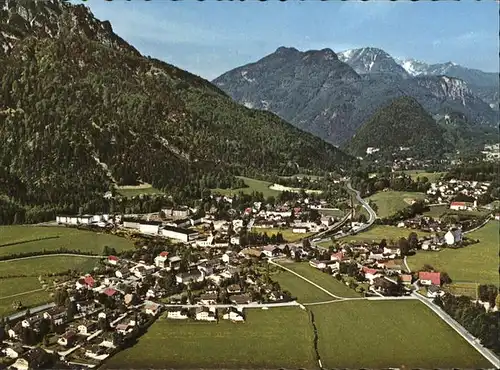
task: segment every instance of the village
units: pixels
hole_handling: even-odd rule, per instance
[[[434,254],[443,248],[460,248],[478,241],[467,239],[465,231],[481,225],[471,220],[435,220],[421,215],[398,223],[398,228],[408,228],[408,239],[353,242],[341,237],[355,234],[364,224],[352,222],[350,213],[335,217],[326,214],[332,210],[324,200],[312,201],[306,197],[295,202],[288,202],[272,207],[258,201],[240,213],[232,208],[232,219],[219,219],[215,207],[201,216],[196,208],[178,207],[147,215],[105,215],[57,216],[56,223],[62,227],[76,227],[108,232],[137,239],[135,253],[103,254],[99,266],[86,274],[55,281],[54,303],[40,310],[27,311],[9,318],[3,324],[1,351],[8,358],[12,369],[42,368],[55,361],[57,367],[72,366],[96,367],[115,353],[133,345],[155,320],[191,320],[209,322],[216,326],[220,319],[245,323],[247,309],[277,305],[298,305],[296,296],[272,279],[277,264],[304,263],[311,269],[319,270],[366,297],[406,296],[417,290],[430,299],[445,294],[441,287],[449,278],[446,273],[432,270],[409,273],[405,258],[420,249]],[[477,209],[477,201],[467,202],[450,201],[460,194],[476,199],[488,188],[488,184],[452,181],[431,184],[428,195],[451,210]],[[215,196],[216,201],[231,206],[231,196]],[[329,239],[332,244],[324,248],[320,242]],[[431,235],[417,236],[419,231],[433,232]]]

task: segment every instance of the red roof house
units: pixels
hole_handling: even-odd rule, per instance
[[[362,272],[366,275],[369,274],[374,276],[378,271],[378,270],[366,267],[367,266],[363,266],[362,268]]]
[[[399,277],[401,277],[401,282],[402,280],[403,284],[411,284],[412,278],[412,276],[408,274],[403,274]]]
[[[90,275],[89,274],[85,276],[84,281],[87,286],[92,287],[94,286],[95,282],[94,278]]]
[[[439,286],[441,285],[440,274],[439,272],[419,272],[419,278],[421,285],[428,285],[426,286],[433,285]]]
[[[108,263],[116,265],[118,263],[119,259],[118,257],[114,256],[108,256]]]
[[[168,257],[169,253],[170,252],[164,251],[160,253],[160,256],[163,257]]]
[[[116,294],[118,292],[114,289],[112,288],[108,288],[106,289],[105,289],[103,293],[108,296],[110,297]]]
[[[342,261],[344,258],[344,253],[342,252],[336,252],[338,253],[333,253],[331,256],[331,260],[334,261]]]

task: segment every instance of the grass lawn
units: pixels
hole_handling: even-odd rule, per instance
[[[343,211],[339,209],[320,209],[319,212],[322,216],[341,217],[342,217],[345,215]]]
[[[409,265],[412,270],[416,270],[420,268],[425,264],[429,264],[439,271],[447,271],[453,281],[460,282],[471,282],[488,283],[498,285],[498,275],[499,257],[498,253],[499,239],[499,221],[492,220],[482,228],[466,235],[472,239],[480,239],[479,243],[459,249],[444,249],[438,252],[434,252],[418,251],[417,254],[408,258]]]
[[[284,236],[283,237],[286,241],[291,243],[309,237],[309,236],[315,234],[313,233],[294,233],[293,234],[292,229],[270,228],[252,228],[252,232],[261,233],[266,233],[270,237],[275,234],[280,233]]]
[[[443,214],[449,210],[449,206],[445,205],[438,205],[440,206],[435,206],[429,207],[429,211],[424,212],[423,215],[429,217],[431,217],[436,219],[440,218]]]
[[[10,278],[0,279],[0,298],[22,293],[33,290],[37,289],[41,289],[41,285],[37,277],[31,276],[33,277],[24,277]]]
[[[281,288],[290,292],[294,298],[295,296],[299,303],[308,303],[329,301],[334,299],[334,298],[302,279],[283,269],[280,269],[271,275],[271,279],[278,282]],[[284,266],[289,267],[289,264],[284,264]]]
[[[331,293],[340,296],[340,297],[351,298],[361,297],[361,295],[337,280],[330,275],[324,273],[319,270],[312,267],[306,262],[301,262],[297,263],[283,264],[284,266],[317,284]],[[310,289],[318,289],[311,285],[310,283]],[[333,297],[329,296],[329,300],[335,299]]]
[[[398,211],[403,209],[411,205],[410,201],[423,199],[427,196],[423,193],[413,192],[388,191],[384,192],[379,192],[368,197],[365,201],[371,200],[376,203],[378,208],[376,211],[377,215],[381,218],[385,218],[394,214]]]
[[[44,257],[39,257],[13,261],[0,261],[0,276],[26,275],[38,278],[39,275],[44,275],[50,273],[54,273],[67,271],[69,269],[85,272],[89,271],[98,263],[98,259],[89,257],[69,256],[42,256]]]
[[[272,183],[264,181],[254,179],[240,176],[237,177],[243,179],[245,183],[248,187],[244,188],[234,189],[212,189],[212,192],[221,193],[219,194],[228,195],[237,194],[242,191],[245,194],[250,194],[255,191],[256,192],[263,192],[264,197],[275,196],[279,195],[279,191],[268,188],[272,185]]]
[[[418,301],[378,301],[346,301],[310,307],[314,314],[319,336],[318,347],[324,368],[387,368],[391,367],[404,368],[483,368],[492,366],[478,352],[428,308]]]
[[[159,194],[163,194],[163,192],[153,187],[152,185],[148,184],[141,184],[143,185],[133,186],[121,186],[117,187],[117,193],[122,196],[125,197],[132,197],[137,196],[142,194],[145,195]]]
[[[446,172],[427,172],[424,170],[409,170],[405,171],[401,171],[408,175],[410,175],[415,182],[417,178],[427,177],[430,183],[436,182],[446,174]]]
[[[478,289],[478,284],[474,283],[462,282],[454,282],[454,283],[444,286],[444,290],[452,294],[457,295],[463,295],[468,296],[472,298],[477,299]]]
[[[23,253],[63,248],[92,252],[96,254],[101,254],[105,245],[112,247],[119,251],[134,248],[132,241],[118,236],[90,231],[85,231],[72,228],[60,227],[28,226],[0,226],[0,255],[7,255],[15,253]],[[17,245],[1,246],[11,243],[22,243]],[[35,240],[40,238],[49,238],[44,240]]]
[[[440,206],[436,206],[430,207],[429,211],[424,212],[425,216],[436,218],[441,218],[447,214],[452,215],[460,215],[472,217],[481,217],[491,213],[487,210],[479,210],[473,211],[459,210],[461,211],[455,210],[450,210],[448,205],[442,205]]]
[[[247,317],[245,323],[232,323],[222,320],[218,323],[182,322],[164,319],[158,320],[139,341],[135,346],[117,354],[104,365],[109,369],[154,368],[201,368],[210,369],[223,368],[227,369],[274,368],[316,368],[313,347],[313,334],[307,313],[296,306],[266,310],[252,309],[245,311]]]
[[[13,302],[20,302],[27,308],[39,306],[40,305],[49,302],[53,300],[49,297],[49,293],[44,291],[35,292],[10,298],[6,298],[4,299],[0,297],[0,316],[3,316],[15,313],[15,311],[12,306]]]
[[[347,236],[340,240],[347,242],[352,241],[379,242],[385,238],[388,242],[392,239],[395,243],[399,238],[403,237],[407,238],[412,231],[416,232],[417,236],[429,235],[429,233],[424,231],[408,229],[409,228],[399,228],[394,226],[382,225],[375,225],[370,228],[366,231],[359,233],[359,234]]]

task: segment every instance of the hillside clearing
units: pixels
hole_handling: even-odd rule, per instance
[[[269,187],[273,184],[272,183],[241,176],[236,176],[243,180],[248,187],[235,189],[212,189],[212,193],[219,193],[223,195],[228,195],[226,196],[238,194],[239,192],[243,192],[245,194],[250,194],[253,192],[262,192],[265,197],[273,196],[275,197],[280,194],[280,191],[270,189]]]
[[[411,200],[421,200],[426,198],[426,195],[424,193],[412,192],[388,191],[383,191],[374,194],[364,200],[369,201],[373,201],[377,205],[377,209],[376,214],[381,218],[385,218],[390,216],[407,207],[411,204]]]
[[[258,228],[254,227],[253,229],[252,227],[252,232],[259,233],[266,233],[270,237],[277,234],[277,233],[281,233],[286,241],[292,243],[297,241],[308,237],[314,234],[315,233],[295,233],[291,230],[293,229],[271,228]]]

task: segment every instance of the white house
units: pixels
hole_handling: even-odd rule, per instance
[[[432,285],[428,287],[427,292],[427,297],[432,298],[441,297],[446,293],[440,289],[441,288],[435,285]]]
[[[86,336],[90,335],[97,327],[97,323],[96,322],[88,321],[84,321],[77,327],[79,334]]]
[[[154,302],[150,301],[145,301],[145,310],[146,314],[150,315],[155,316],[159,313],[160,309],[161,306],[158,304]]]
[[[235,307],[229,307],[227,311],[228,312],[223,315],[223,319],[228,320],[230,320],[234,322],[244,322],[245,320],[243,314],[243,310],[239,310]]]
[[[240,237],[238,236],[234,236],[230,238],[230,244],[235,245],[240,245]]]
[[[161,268],[165,268],[165,262],[168,261],[169,252],[163,251],[154,259],[155,266]]]
[[[203,306],[205,307],[197,307],[195,310],[195,316],[196,320],[213,322],[217,321],[217,311],[215,307],[209,307]]]
[[[200,304],[205,305],[213,305],[217,304],[217,299],[218,297],[216,293],[205,293],[207,294],[202,294],[200,297]]]
[[[204,275],[201,271],[197,270],[195,270],[190,272],[182,273],[176,275],[176,282],[180,284],[186,284],[192,282],[200,282],[204,281]]]
[[[447,245],[453,245],[461,241],[462,239],[462,233],[460,229],[456,229],[454,230],[450,230],[445,234],[444,238]]]
[[[168,311],[167,316],[167,318],[171,319],[175,319],[179,320],[188,319],[188,310],[186,309],[181,308],[177,309],[174,309],[170,311]]]
[[[234,252],[230,251],[226,251],[221,258],[224,263],[230,263],[228,262],[232,259],[230,258],[234,258]]]
[[[292,232],[295,233],[299,233],[303,234],[308,232],[308,228],[306,227],[296,227],[292,229]]]

